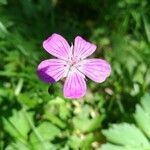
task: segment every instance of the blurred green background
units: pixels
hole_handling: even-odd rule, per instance
[[[0,150],[81,150],[146,150],[150,149],[150,95],[148,94],[150,91],[150,0],[0,0]],[[80,35],[86,39],[96,44],[98,48],[94,55],[99,58],[103,58],[110,62],[112,69],[112,74],[103,84],[96,84],[92,81],[88,81],[88,90],[85,97],[81,100],[74,101],[64,99],[62,90],[62,86],[60,82],[52,85],[45,84],[37,77],[36,70],[38,64],[42,61],[51,57],[42,49],[42,41],[55,32],[63,35],[68,41],[72,42],[75,36]]]

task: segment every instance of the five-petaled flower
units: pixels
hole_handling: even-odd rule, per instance
[[[57,58],[53,59],[50,59],[42,61],[39,65],[37,71],[40,78],[44,81],[48,83],[53,83],[63,78],[67,78],[65,80],[63,91],[64,91],[64,95],[66,98],[75,99],[79,98],[84,96],[86,92],[86,84],[85,80],[86,80],[85,76],[98,83],[105,81],[105,79],[109,76],[111,72],[111,68],[109,64],[109,63],[104,60],[95,58],[94,59],[86,58],[89,56],[96,50],[96,45],[86,41],[82,37],[78,36],[75,38],[74,45],[69,45],[68,43],[61,35],[57,34],[52,34],[48,39],[43,42],[43,46],[46,51]]]

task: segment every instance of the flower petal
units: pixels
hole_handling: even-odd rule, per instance
[[[83,59],[91,55],[96,49],[96,45],[92,44],[93,43],[88,42],[81,37],[79,36],[78,35],[75,39],[74,48],[74,52],[73,56],[76,58],[81,59]]]
[[[104,60],[100,59],[86,59],[77,64],[77,68],[85,75],[92,80],[96,82],[100,83],[106,80],[106,78],[110,75],[111,71],[111,67],[110,67],[109,63]]]
[[[77,99],[83,97],[85,95],[86,91],[86,89],[85,76],[77,70],[75,69],[71,71],[70,71],[66,79],[64,86],[64,96],[67,98],[73,99]]]
[[[67,60],[67,57],[68,59],[71,54],[72,54],[71,49],[68,43],[61,35],[57,34],[52,34],[52,36],[51,36],[43,42],[43,46],[46,51],[52,55],[58,58],[62,59]]]
[[[47,59],[49,60],[45,60],[40,63],[38,67],[37,72],[40,78],[44,81],[48,83],[52,83],[56,82],[62,78],[63,78],[67,68],[66,66],[67,66],[66,62],[64,60],[56,59]]]

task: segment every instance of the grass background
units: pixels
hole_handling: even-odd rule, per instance
[[[75,149],[99,149],[104,142],[105,144],[105,138],[102,133],[102,129],[108,128],[109,124],[114,123],[126,122],[135,123],[132,114],[135,110],[135,106],[144,94],[150,90],[150,0],[86,0],[62,0],[0,0],[0,149],[13,150],[32,150],[59,149],[64,150]],[[98,46],[94,57],[103,58],[110,62],[112,67],[112,74],[103,84],[96,84],[92,81],[88,81],[88,90],[86,95],[82,100],[74,101],[64,99],[62,90],[62,86],[60,82],[52,85],[45,84],[37,78],[36,69],[38,64],[43,60],[51,57],[42,49],[42,41],[54,32],[63,35],[69,42],[73,41],[75,36],[80,35],[86,39],[94,43]]]

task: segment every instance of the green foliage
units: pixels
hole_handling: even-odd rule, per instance
[[[149,149],[150,133],[150,111],[149,94],[144,94],[149,92],[150,88],[150,8],[150,4],[149,0],[111,0],[107,1],[87,0],[63,0],[0,0],[0,149],[5,150],[51,150],[71,150],[69,149],[77,150],[79,149],[84,150],[99,149],[102,144],[102,149],[113,150],[144,150]],[[42,48],[42,41],[54,32],[62,34],[67,40],[71,42],[75,36],[80,35],[84,37],[97,45],[97,50],[94,56],[98,58],[104,58],[109,61],[112,67],[112,74],[103,84],[97,84],[91,81],[87,82],[88,89],[85,97],[78,101],[66,100],[63,96],[62,83],[58,83],[49,85],[40,81],[36,73],[37,66],[42,60],[51,58]],[[104,144],[105,139],[102,133],[104,134],[110,143]],[[114,124],[107,130],[108,124]]]
[[[30,128],[29,123],[27,119],[27,116],[25,116],[30,114],[27,114],[23,111],[22,110],[17,112],[15,109],[13,112],[13,116],[8,119],[3,118],[4,125],[4,129],[8,132],[14,137],[19,139],[21,141],[25,140],[26,138],[27,140],[27,133],[29,132]]]
[[[149,137],[150,129],[150,96],[149,94],[145,94],[141,101],[141,105],[138,105],[137,103],[136,111],[134,115],[135,120],[138,126],[136,126],[133,124],[123,123],[119,124],[115,124],[111,126],[112,127],[106,130],[103,130],[103,133],[108,141],[114,143],[114,144],[107,143],[102,145],[101,149],[104,150],[110,150],[108,149],[115,150],[119,150],[117,149],[124,150],[132,150],[136,149],[143,150],[150,149],[150,135]],[[143,131],[144,133],[141,132]],[[146,136],[147,134],[147,138]],[[117,145],[114,145],[115,144]]]
[[[148,94],[144,94],[146,95],[142,98],[141,102],[141,106],[139,105],[136,106],[136,113],[135,111],[134,117],[138,125],[149,138],[150,138],[150,108],[149,110],[150,106],[150,95]]]
[[[60,131],[57,127],[52,124],[47,122],[43,122],[43,123],[39,125],[41,126],[36,127],[30,135],[30,141],[34,149],[48,149],[52,148],[52,144],[49,143],[49,141],[53,140],[60,132]]]

